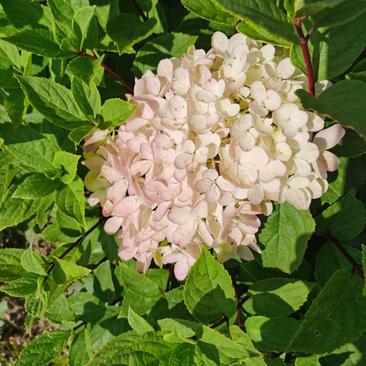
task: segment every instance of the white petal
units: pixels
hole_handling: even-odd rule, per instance
[[[306,189],[293,189],[289,188],[291,189],[286,189],[285,194],[286,201],[290,203],[296,208],[301,209],[305,209],[309,208],[311,201],[311,197],[309,193]]]
[[[333,147],[342,139],[345,133],[345,131],[343,127],[339,124],[336,124],[332,126],[323,130],[322,130],[316,134],[313,140],[313,141],[319,148],[319,149],[324,151]]]
[[[319,150],[317,145],[313,143],[309,143],[295,155],[296,158],[305,160],[309,162],[310,163],[314,162],[318,159],[319,155]]]
[[[284,58],[286,59],[281,60],[277,66],[277,72],[280,78],[285,79],[286,79],[292,76],[295,71],[295,67],[292,64],[289,58]]]
[[[226,35],[222,32],[217,31],[212,35],[211,42],[212,48],[213,48],[222,53],[223,53],[227,50],[229,43],[229,41]]]

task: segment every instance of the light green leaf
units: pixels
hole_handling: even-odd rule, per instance
[[[317,355],[310,355],[312,356],[307,356],[297,357],[295,362],[295,366],[321,366],[321,365],[318,360],[319,360],[319,356]]]
[[[101,115],[103,116],[105,124],[113,126],[118,126],[127,120],[130,116],[135,110],[136,106],[121,99],[116,98],[112,98],[105,101],[102,107],[101,111]]]
[[[236,343],[219,332],[207,326],[203,325],[202,328],[202,334],[198,334],[199,339],[198,344],[202,352],[205,353],[205,351],[215,346],[219,355],[220,365],[227,364],[241,358],[248,358],[252,356],[252,353],[247,351],[242,345]]]
[[[36,212],[38,208],[39,202],[32,200],[26,200],[15,198],[11,196],[14,190],[12,187],[4,198],[3,202],[0,206],[0,231],[6,228],[17,225],[33,216]]]
[[[55,155],[54,162],[53,160],[53,165],[58,168],[62,168],[65,172],[63,176],[61,177],[61,181],[66,184],[70,183],[75,179],[77,171],[77,167],[80,156],[64,151],[58,151]]]
[[[16,129],[16,134],[13,127],[9,124],[3,123],[5,124],[0,124],[0,137],[5,140],[5,150],[10,153],[15,162],[23,166],[32,172],[48,172],[50,175],[57,174],[57,171],[52,164],[56,152],[59,151],[59,147],[54,144],[35,130],[26,126],[21,126]]]
[[[85,219],[85,203],[84,186],[82,180],[78,178],[78,179],[72,182],[67,185],[60,191],[58,193],[56,197],[56,204],[59,209],[66,215],[77,220],[84,228],[86,226]]]
[[[366,329],[366,297],[362,296],[361,283],[361,279],[352,275],[348,272],[344,270],[337,270],[333,275],[313,302],[299,328],[296,332],[286,351],[293,351],[319,354],[329,352],[350,341],[361,335]]]
[[[52,122],[61,127],[68,129],[72,129],[80,126],[80,124],[87,118],[85,118],[73,97],[72,92],[62,85],[55,82],[49,79],[41,77],[18,77],[19,81],[24,92],[28,98],[31,105],[35,108]]]
[[[131,13],[122,13],[117,16],[112,18],[108,23],[107,28],[107,33],[111,38],[117,45],[120,54],[127,53],[134,53],[133,47],[136,43],[140,42],[150,36],[153,32],[156,23],[156,19],[149,19],[142,23],[139,17]]]
[[[190,11],[194,14],[205,19],[216,22],[221,23],[232,25],[236,24],[236,18],[230,14],[224,11],[216,5],[214,1],[210,0],[181,0],[182,4]]]
[[[298,90],[297,94],[301,100],[302,104],[305,109],[312,109],[324,114],[336,120],[346,127],[353,129],[366,139],[366,125],[364,122],[364,117],[366,114],[366,105],[364,101],[366,98],[366,83],[356,80],[344,80],[339,82],[338,82],[326,90],[316,98],[311,96],[305,90]]]
[[[153,332],[154,328],[143,318],[139,315],[135,313],[131,307],[129,307],[128,310],[128,320],[129,324],[134,331],[136,331],[137,334],[141,335],[149,332]]]
[[[204,322],[214,322],[224,316],[230,317],[234,314],[236,309],[235,301],[235,295],[230,276],[224,268],[207,250],[203,250],[200,256],[191,268],[186,282],[184,288],[184,300],[187,307],[194,317]]]
[[[295,334],[300,324],[300,321],[287,317],[277,317],[269,318],[262,316],[254,316],[248,318],[245,323],[246,330],[258,349],[265,352],[281,352],[285,351],[288,345]]]
[[[39,173],[35,173],[25,178],[25,180],[19,184],[12,197],[26,199],[34,199],[41,198],[47,196],[56,190],[58,185],[57,181],[48,178],[43,174]]]
[[[24,249],[8,248],[0,248],[0,281],[9,281],[14,280],[23,276],[27,273],[21,265],[21,257],[24,252]]]
[[[186,338],[190,338],[196,335],[197,332],[202,332],[201,325],[197,323],[183,319],[164,318],[159,320],[158,321],[159,326],[162,331],[167,332],[171,332],[176,335],[180,337]]]
[[[258,27],[259,33],[263,34],[266,33],[268,38],[272,39],[284,46],[290,47],[293,43],[297,42],[297,40],[292,23],[288,21],[287,16],[284,12],[271,1],[253,0],[212,0],[215,4],[236,17],[249,23],[249,26],[255,29]]]
[[[26,28],[10,36],[2,37],[2,39],[18,47],[23,50],[28,51],[41,56],[56,58],[63,58],[72,56],[74,54],[72,52],[61,49],[58,43],[54,40],[51,32],[47,30],[34,28],[30,29]]]
[[[33,248],[28,248],[28,249],[24,251],[21,257],[21,264],[24,269],[28,272],[37,274],[41,276],[45,276],[47,275],[46,268],[45,270],[46,265],[44,261],[42,260],[41,256],[36,253],[31,249]]]
[[[84,47],[84,44],[86,40],[88,35],[88,31],[90,28],[93,17],[95,13],[95,6],[85,6],[87,7],[82,7],[78,9],[75,13],[73,17],[73,28],[80,40],[80,47],[81,51]]]
[[[273,44],[281,46],[284,42],[279,42],[275,38],[262,27],[258,26],[255,24],[251,22],[245,21],[247,22],[241,22],[236,25],[236,30],[255,40],[256,40]]]
[[[71,333],[70,331],[56,331],[43,334],[37,337],[24,348],[14,366],[27,366],[32,365],[43,366],[48,364],[54,360],[63,350],[67,343]]]
[[[21,68],[21,59],[17,47],[12,44],[0,39],[0,68],[5,69],[7,69],[14,65],[19,69]]]
[[[69,358],[69,362],[70,366],[79,366],[87,364],[87,363],[92,356],[93,351],[88,328],[86,327],[79,333],[77,335],[74,339],[70,349]]]
[[[366,224],[366,210],[362,201],[356,198],[354,190],[351,190],[339,200],[334,203],[324,211],[322,212],[320,225],[322,231],[327,228],[332,234],[332,235],[340,240],[350,240],[358,236],[364,228]]]
[[[301,263],[308,241],[315,229],[315,223],[308,210],[298,210],[288,203],[284,203],[276,206],[274,213],[269,218],[262,231],[259,236],[259,240],[265,247],[262,255],[262,259],[264,267],[268,267],[277,268],[286,273],[291,273],[297,269]]]
[[[55,257],[53,259],[55,266],[52,272],[54,280],[59,284],[69,283],[77,280],[85,276],[91,272],[88,268],[83,267],[71,262]]]
[[[116,337],[113,337],[89,362],[86,366],[98,366],[115,364],[124,365],[130,365],[149,366],[161,364],[166,365],[168,364],[170,355],[175,346],[172,344],[164,342],[163,337],[157,333],[150,333],[143,335],[138,335],[132,332],[126,332]]]
[[[100,113],[101,107],[101,98],[98,90],[95,83],[91,81],[88,86],[83,80],[76,77],[74,77],[72,81],[72,93],[78,105],[82,112],[92,120],[94,120],[96,115]]]
[[[298,310],[305,302],[310,292],[314,285],[308,282],[300,280],[283,278],[269,278],[264,280],[256,282],[249,288],[248,293],[253,296],[250,301],[253,303],[251,305],[256,315],[263,315],[268,317],[288,315]]]
[[[32,273],[29,273],[24,276],[14,280],[10,283],[6,285],[0,287],[0,290],[10,296],[15,297],[24,297],[33,293],[37,291],[37,282],[38,276]]]
[[[169,33],[167,34],[161,35],[143,45],[136,55],[133,66],[137,70],[142,74],[149,70],[155,71],[160,60],[164,58],[179,57],[187,51],[188,47],[194,44],[199,36],[190,35],[181,33]]]
[[[130,305],[137,314],[142,315],[148,312],[155,304],[161,298],[162,294],[157,284],[147,277],[130,268],[126,264],[122,263],[117,268],[115,273],[121,284],[124,288],[124,296],[120,316],[127,316]]]

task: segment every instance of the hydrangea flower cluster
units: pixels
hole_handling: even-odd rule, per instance
[[[260,226],[259,214],[270,215],[273,201],[290,203],[300,210],[308,208],[312,199],[319,198],[327,189],[327,172],[337,170],[339,159],[328,150],[337,144],[345,132],[338,123],[324,130],[324,120],[314,113],[303,110],[294,91],[305,87],[305,79],[282,53],[271,45],[263,45],[238,33],[229,39],[219,31],[212,36],[212,49],[208,52],[192,47],[180,58],[164,59],[159,63],[156,75],[148,71],[135,83],[134,95],[129,98],[138,104],[138,109],[131,118],[116,131],[97,131],[85,143],[85,165],[90,169],[86,178],[86,188],[93,192],[88,201],[93,205],[100,203],[105,217],[109,217],[105,224],[105,231],[109,234],[117,233],[120,244],[120,256],[124,261],[135,257],[139,271],[146,272],[153,259],[158,266],[174,262],[174,272],[177,280],[183,280],[204,245],[214,249],[222,262],[237,254],[248,261],[253,258],[252,250],[260,252],[255,236]]]

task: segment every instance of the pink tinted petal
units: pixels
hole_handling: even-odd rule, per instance
[[[333,147],[342,139],[345,133],[345,131],[343,127],[339,124],[336,124],[332,126],[323,130],[322,130],[316,134],[313,140],[313,141],[319,148],[319,149],[324,151]]]
[[[174,274],[178,281],[182,281],[187,277],[190,267],[190,266],[187,260],[183,259],[176,263],[174,267]]]
[[[196,233],[197,229],[197,223],[192,221],[183,225],[179,225],[173,234],[172,242],[177,245],[181,247],[184,247],[192,242],[193,238]]]
[[[114,234],[118,231],[122,224],[123,220],[123,218],[121,217],[115,216],[110,218],[105,222],[104,227],[105,232],[110,235]]]
[[[325,161],[327,171],[328,171],[332,172],[337,170],[340,163],[340,161],[338,157],[334,154],[332,152],[326,151],[323,153],[323,157]]]
[[[113,211],[113,215],[123,217],[125,217],[138,210],[140,207],[142,203],[142,199],[140,197],[134,196],[130,196],[123,198],[120,202],[115,205]]]

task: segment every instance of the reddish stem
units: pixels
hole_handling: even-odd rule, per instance
[[[299,37],[301,47],[305,63],[306,69],[306,73],[308,84],[309,92],[313,97],[315,94],[315,78],[312,65],[310,52],[308,46],[308,40],[315,30],[314,26],[305,37],[302,27],[303,19],[299,18],[295,18],[293,22],[296,30]]]
[[[133,89],[131,85],[118,74],[110,68],[110,67],[103,63],[101,63],[101,65],[107,73],[117,80],[126,88],[129,93],[133,93]],[[91,59],[96,59],[97,57],[93,55],[86,54],[86,53],[82,51],[82,52],[79,53],[80,56],[87,57]]]

